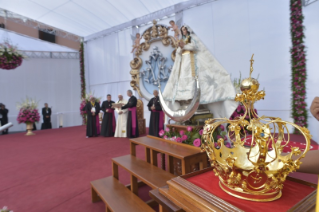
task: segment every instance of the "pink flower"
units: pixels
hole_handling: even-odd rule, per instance
[[[170,130],[167,126],[165,129],[166,132],[170,132]]]
[[[162,137],[164,134],[165,133],[164,130],[162,130],[159,132],[159,136]]]
[[[198,138],[193,141],[193,145],[197,147],[200,147],[201,143],[200,139]]]
[[[229,148],[231,148],[231,144],[230,143],[226,143],[226,145],[225,146]]]
[[[178,137],[176,138],[176,142],[181,143],[182,143],[182,138]]]
[[[220,125],[219,127],[221,130],[222,131],[226,130],[225,129],[223,125]]]
[[[165,135],[163,138],[167,140],[169,138]]]
[[[181,130],[180,133],[180,135],[184,135],[185,134],[183,130]]]
[[[220,147],[216,141],[214,144],[215,148],[219,148]]]
[[[203,134],[203,130],[202,128],[199,132],[200,136],[201,135]]]
[[[223,138],[219,135],[217,135],[217,139]]]
[[[172,137],[171,139],[172,141],[176,141],[176,137]]]
[[[184,141],[188,139],[188,136],[186,135],[182,135],[182,141]]]
[[[188,132],[190,132],[194,129],[190,126],[188,126],[187,129]]]
[[[237,110],[237,112],[240,112],[241,111],[241,107],[242,106],[238,105]]]

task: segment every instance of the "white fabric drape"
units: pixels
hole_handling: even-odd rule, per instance
[[[63,113],[63,127],[81,125],[82,120],[79,111],[80,101],[80,86],[79,63],[79,59],[38,59],[30,58],[23,61],[21,66],[14,70],[4,70],[0,69],[0,102],[5,104],[7,109],[9,109],[9,122],[12,122],[14,126],[9,131],[25,131],[25,124],[18,124],[16,120],[18,114],[17,103],[28,97],[33,98],[39,101],[38,107],[41,117],[40,121],[37,125],[37,129],[41,128],[42,119],[41,110],[45,103],[48,103],[52,110],[51,120],[53,128],[57,128],[59,123],[57,123],[57,113]]]

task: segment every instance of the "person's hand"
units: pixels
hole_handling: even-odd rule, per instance
[[[310,111],[315,118],[319,121],[319,97],[315,97],[310,107]]]
[[[92,112],[92,116],[95,116],[95,112]]]
[[[153,106],[150,108],[153,110],[155,110],[155,107]]]
[[[49,118],[49,116],[46,116],[46,118]]]
[[[119,114],[122,114],[124,112],[120,111]]]
[[[108,112],[108,109],[106,109],[106,112]]]

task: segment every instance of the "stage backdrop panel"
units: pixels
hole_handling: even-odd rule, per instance
[[[243,77],[248,77],[249,71],[251,54],[255,54],[254,72],[252,76],[259,79],[261,89],[265,88],[266,98],[255,105],[260,114],[279,117],[288,121],[292,121],[290,108],[291,91],[290,86],[291,72],[290,55],[289,50],[291,46],[290,29],[290,18],[289,1],[282,1],[270,0],[266,1],[258,0],[225,0],[212,2],[199,6],[193,7],[182,12],[182,21],[191,27],[211,52],[234,78],[238,78],[241,71]],[[153,24],[149,23],[137,29],[134,27],[87,42],[86,59],[88,89],[96,92],[100,89],[110,89],[104,91],[105,94],[111,92],[114,96],[119,90],[117,80],[126,88],[130,87],[129,63],[133,56],[130,52],[132,47],[132,41],[130,35],[136,32],[142,32]],[[318,72],[319,62],[316,58],[319,53],[318,43],[319,31],[318,27],[319,21],[318,15],[319,1],[303,8],[305,19],[304,24],[306,29],[307,63],[308,76],[307,87],[307,102],[309,106],[314,96],[318,96],[318,88],[319,76]],[[319,142],[318,123],[312,116],[309,120],[309,128],[315,140]],[[168,26],[169,20],[175,20],[174,16],[157,21]],[[149,111],[145,108],[145,116],[148,125]]]
[[[9,131],[25,131],[25,124],[18,124],[16,120],[18,114],[17,103],[28,97],[34,98],[39,101],[38,109],[41,115],[43,104],[47,102],[52,109],[51,121],[53,128],[57,128],[59,124],[57,121],[57,116],[59,113],[63,113],[63,127],[81,125],[82,120],[79,112],[79,108],[81,100],[80,95],[80,90],[79,59],[52,59],[31,58],[24,60],[21,66],[14,70],[4,70],[0,69],[0,102],[5,104],[9,111],[9,122],[12,122],[14,126]],[[42,118],[42,114],[41,119],[37,125],[37,129],[41,129]]]

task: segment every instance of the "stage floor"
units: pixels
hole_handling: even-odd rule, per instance
[[[36,136],[24,136],[25,132],[0,136],[0,168],[1,172],[0,183],[0,207],[7,206],[15,212],[24,212],[28,211],[37,212],[63,212],[67,211],[76,212],[101,212],[105,211],[105,206],[103,202],[91,203],[90,181],[106,177],[112,175],[111,162],[111,158],[129,154],[130,150],[129,139],[125,138],[106,138],[102,137],[90,138],[85,138],[85,126],[72,127],[39,131],[35,131]],[[317,183],[317,175],[294,173],[293,175],[312,182]],[[150,188],[144,185],[139,192],[140,197],[145,201],[150,199],[148,192]],[[122,183],[129,184],[129,175],[124,170],[120,169],[119,176]],[[137,146],[137,157],[144,159],[144,151],[143,147]],[[292,141],[297,141],[296,138]]]
[[[35,131],[36,136],[25,136],[24,133],[11,134],[0,136],[0,168],[1,172],[0,183],[0,207],[7,206],[15,212],[49,212],[47,211],[62,212],[68,211],[75,212],[105,212],[105,206],[103,202],[91,203],[90,181],[106,177],[112,175],[111,162],[111,158],[129,154],[130,152],[129,139],[125,138],[108,138],[102,137],[86,138],[85,133],[85,126],[80,126],[76,127],[72,127],[39,131]],[[139,192],[142,199],[146,201],[150,199],[148,192],[150,188],[144,185]],[[125,184],[129,184],[129,175],[125,171],[120,169],[120,181]],[[137,156],[144,159],[144,149],[141,147],[137,147]]]

